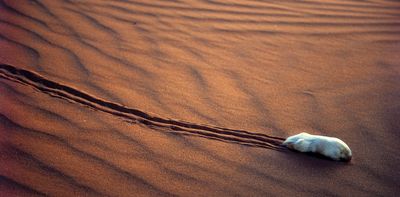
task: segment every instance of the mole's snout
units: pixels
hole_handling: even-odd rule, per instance
[[[343,158],[339,159],[342,161],[346,162],[350,162],[352,158],[351,154],[350,156]]]

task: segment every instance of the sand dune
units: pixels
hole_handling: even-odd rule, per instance
[[[400,179],[399,137],[400,121],[400,2],[387,0],[370,0],[366,1],[338,0],[277,1],[247,0],[102,1],[0,0],[0,196],[7,196],[217,196],[264,196],[313,195],[396,196]],[[344,140],[353,150],[353,158],[350,164],[335,162],[286,150],[279,145],[285,138],[301,131],[338,137]]]

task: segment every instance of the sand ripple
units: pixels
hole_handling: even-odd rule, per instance
[[[304,1],[230,0],[156,0],[152,1],[120,0],[59,0],[0,0],[0,196],[292,196],[347,196],[395,196],[399,193],[400,171],[399,143],[400,91],[400,2],[391,0],[308,0]],[[282,150],[281,144],[283,138],[305,130],[312,133],[339,137],[349,144],[355,156],[349,165]]]

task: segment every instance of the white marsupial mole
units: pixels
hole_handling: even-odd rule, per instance
[[[300,152],[307,152],[316,153],[337,161],[350,161],[352,157],[352,153],[349,147],[341,140],[337,138],[310,134],[304,132],[299,134],[288,137],[283,143],[283,145],[290,149],[296,150]]]

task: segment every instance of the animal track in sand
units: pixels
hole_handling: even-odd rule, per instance
[[[264,134],[246,131],[242,130],[238,130],[207,125],[198,124],[155,116],[137,109],[127,107],[120,104],[105,100],[76,89],[47,79],[40,75],[28,70],[17,68],[11,65],[1,64],[0,67],[0,77],[10,81],[16,82],[30,86],[43,93],[75,103],[78,103],[96,110],[105,112],[122,118],[129,121],[146,125],[150,127],[156,127],[172,133],[184,135],[196,136],[216,140],[244,145],[249,146],[266,148],[276,150],[284,150],[281,144],[285,138],[276,137]]]

